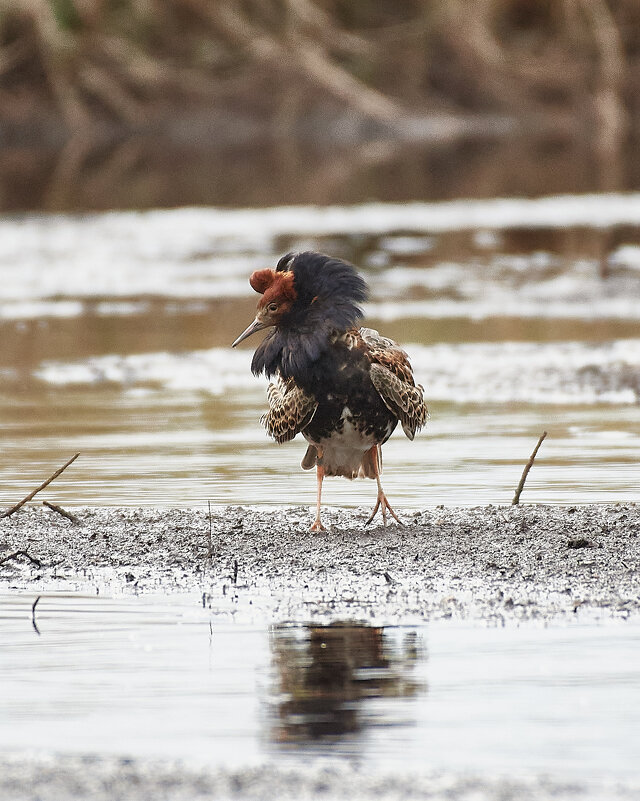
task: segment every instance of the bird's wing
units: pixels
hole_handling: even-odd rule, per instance
[[[269,434],[279,443],[287,442],[295,437],[311,420],[317,408],[317,401],[297,386],[291,379],[286,382],[280,381],[276,384],[270,383],[267,392],[269,410],[261,417],[261,421]]]
[[[416,432],[425,425],[428,415],[428,410],[423,394],[423,386],[404,381],[388,368],[378,363],[372,363],[370,370],[371,379],[387,408],[399,418],[406,436],[413,441]]]
[[[423,427],[428,418],[428,409],[423,394],[423,387],[415,384],[411,367],[407,354],[392,340],[382,337],[375,330],[363,328],[359,331],[368,349],[368,353],[371,363],[370,372],[371,380],[386,406],[393,413],[398,416],[406,436],[413,441],[416,432]]]

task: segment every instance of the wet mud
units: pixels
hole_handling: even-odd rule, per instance
[[[529,505],[474,508],[436,508],[404,515],[405,526],[364,526],[368,510],[326,510],[327,533],[309,534],[311,516],[307,506],[265,511],[242,507],[206,509],[143,510],[116,508],[73,508],[77,523],[36,504],[0,521],[0,587],[38,592],[90,589],[99,593],[202,592],[202,602],[217,614],[248,616],[263,623],[356,620],[386,624],[461,618],[482,625],[567,625],[583,620],[609,622],[639,617],[640,507],[635,504],[568,506]],[[93,755],[83,757],[15,754],[0,758],[0,796],[14,799],[57,798],[126,799],[267,798],[583,799],[636,797],[639,789],[623,782],[605,785],[593,780],[564,782],[537,777],[477,776],[443,772],[411,775],[365,775],[355,766],[313,766],[291,769],[268,765],[213,771],[183,764]]]
[[[106,508],[74,508],[77,524],[42,506],[23,509],[1,521],[0,580],[8,586],[37,590],[55,584],[108,585],[110,591],[167,592],[200,589],[210,602],[249,605],[266,620],[371,619],[384,623],[454,618],[498,623],[531,619],[545,621],[574,620],[576,616],[600,619],[635,617],[640,611],[638,578],[640,567],[640,506],[633,504],[572,506],[530,505],[471,508],[439,508],[404,514],[405,525],[365,526],[368,510],[326,510],[327,533],[308,533],[311,516],[307,506],[265,511],[237,506],[203,510],[161,510]]]

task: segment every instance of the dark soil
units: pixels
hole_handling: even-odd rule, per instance
[[[46,508],[31,506],[0,522],[0,580],[9,586],[39,590],[54,581],[80,584],[109,582],[110,587],[167,592],[200,589],[214,599],[230,591],[255,604],[269,620],[358,617],[388,622],[453,618],[500,622],[525,619],[566,620],[587,616],[602,619],[635,617],[640,611],[640,506],[619,505],[444,508],[415,513],[405,524],[365,528],[366,511],[328,511],[329,532],[309,534],[310,515],[306,507],[264,511],[234,506],[213,511],[211,521],[211,555],[208,555],[210,522],[206,511],[91,508],[75,510],[77,525]]]

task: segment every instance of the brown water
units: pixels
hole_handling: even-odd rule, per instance
[[[298,468],[305,444],[300,439],[281,447],[269,441],[258,422],[265,405],[265,381],[250,376],[250,356],[257,339],[234,352],[228,345],[252,318],[255,298],[246,281],[253,268],[267,266],[288,249],[317,248],[355,261],[372,287],[365,321],[407,348],[431,408],[431,421],[412,444],[398,431],[385,447],[385,490],[399,509],[455,504],[509,503],[523,467],[543,429],[549,432],[527,482],[522,501],[575,503],[638,500],[640,442],[640,198],[634,194],[444,204],[378,204],[327,208],[303,207],[226,211],[199,209],[81,216],[35,215],[0,220],[0,354],[1,504],[8,505],[25,495],[77,451],[82,455],[41,497],[66,504],[182,506],[231,503],[254,504],[314,503],[315,479]],[[328,481],[324,498],[329,505],[370,505],[373,482]]]
[[[637,190],[640,186],[640,167],[637,141],[629,141],[626,151],[605,159],[586,143],[568,136],[530,135],[515,136],[498,122],[494,136],[461,138],[455,135],[443,141],[362,140],[350,134],[350,121],[342,133],[336,129],[334,138],[324,125],[315,142],[269,136],[269,132],[221,136],[219,131],[197,128],[194,121],[177,120],[173,136],[158,137],[140,136],[114,142],[109,146],[89,139],[71,140],[64,147],[47,146],[35,141],[4,142],[0,154],[0,208],[3,212],[44,211],[55,212],[121,209],[173,208],[182,206],[265,207],[287,204],[350,204],[372,199],[388,202],[512,196],[532,197],[560,193]]]

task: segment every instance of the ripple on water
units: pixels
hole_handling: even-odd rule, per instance
[[[353,621],[325,624],[293,622],[268,625],[260,615],[247,618],[247,605],[232,619],[233,600],[218,593],[227,610],[216,608],[211,594],[107,598],[72,593],[42,596],[32,623],[33,594],[0,596],[0,616],[3,626],[3,687],[0,743],[5,750],[176,758],[213,767],[245,766],[266,761],[282,766],[303,766],[316,756],[337,763],[354,759],[366,771],[474,770],[482,773],[537,773],[585,781],[591,778],[640,779],[635,736],[640,725],[640,632],[635,624],[600,626],[585,623],[568,627],[511,626],[504,628],[484,628],[449,622],[426,625],[382,626]]]

